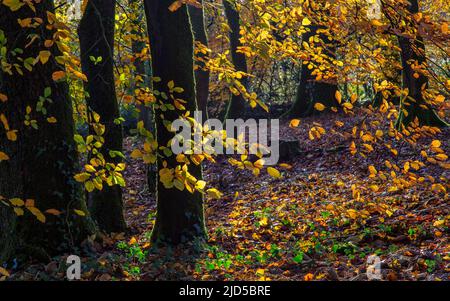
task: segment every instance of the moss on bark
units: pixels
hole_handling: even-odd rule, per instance
[[[119,107],[116,97],[113,65],[114,61],[113,52],[114,54],[115,0],[89,0],[78,29],[79,34],[82,69],[88,80],[85,84],[85,90],[87,94],[86,102],[90,110],[99,114],[101,118],[100,122],[105,125],[104,144],[100,150],[106,161],[117,164],[121,162],[121,158],[117,156],[113,158],[109,155],[109,151],[122,151],[122,126],[113,121],[120,117]],[[103,190],[88,193],[88,201],[90,212],[97,222],[101,230],[109,233],[114,232],[118,233],[127,230],[123,212],[122,189],[116,185],[111,187],[104,184]],[[101,62],[94,62],[91,58],[97,59],[101,57]],[[95,132],[92,127],[89,132],[95,136]]]
[[[174,2],[170,0],[145,0],[145,5],[152,55],[153,75],[162,79],[154,85],[154,89],[160,92],[168,93],[167,83],[172,80],[177,87],[181,87],[185,90],[176,96],[188,102],[184,105],[191,113],[197,109],[194,73],[193,50],[193,35],[186,5],[184,5],[173,13],[167,8]],[[157,189],[157,216],[152,235],[153,241],[175,244],[206,237],[206,233],[204,220],[203,197],[198,191],[192,194],[185,190],[181,191],[175,188],[167,189],[158,178]],[[158,145],[166,145],[174,135],[166,129],[164,122],[176,120],[180,112],[156,110],[155,114]],[[158,158],[158,168],[161,169],[164,160],[170,168],[178,165],[173,155],[169,158]],[[202,168],[198,165],[190,164],[189,170],[198,180],[202,179]]]
[[[96,229],[89,216],[81,217],[75,213],[74,209],[87,211],[84,197],[80,186],[73,177],[77,170],[78,156],[73,138],[74,130],[72,104],[68,94],[68,87],[66,81],[56,82],[52,80],[52,74],[62,69],[54,59],[61,54],[56,45],[48,48],[44,47],[44,40],[53,39],[54,29],[48,28],[47,13],[54,10],[53,0],[34,3],[36,13],[26,6],[14,12],[4,5],[0,5],[0,27],[4,32],[7,39],[7,53],[6,60],[10,63],[17,63],[22,66],[23,76],[13,70],[11,75],[4,71],[0,72],[1,92],[7,95],[9,100],[0,104],[0,113],[5,115],[11,129],[17,130],[17,141],[5,140],[5,129],[0,127],[0,149],[9,154],[11,160],[0,162],[0,195],[6,198],[34,199],[36,208],[43,212],[49,209],[56,209],[62,212],[57,216],[46,214],[46,222],[42,223],[26,210],[24,216],[19,217],[15,215],[11,208],[0,205],[0,262],[13,258],[33,256],[41,259],[57,253],[74,249],[90,234],[95,233]],[[22,58],[36,58],[41,50],[51,51],[50,59],[44,64],[37,62],[30,71],[25,69],[22,64],[10,51],[18,48],[23,49]],[[44,21],[43,25],[33,28],[22,28],[16,20],[39,16]],[[37,104],[46,89],[51,89],[50,101],[45,101],[46,115],[36,110]],[[24,124],[27,106],[32,109],[31,116],[37,121],[38,130]],[[29,38],[33,33],[41,37],[28,46]],[[47,117],[56,117],[57,123],[47,123]]]

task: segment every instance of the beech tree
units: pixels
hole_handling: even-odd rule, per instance
[[[238,48],[242,45],[240,41],[240,17],[235,1],[223,0],[223,4],[227,20],[230,30],[229,38],[230,42],[230,49],[232,61],[237,72],[238,71],[247,72],[247,63],[246,59],[245,54],[238,52]],[[232,94],[228,104],[225,119],[235,119],[240,116],[245,109],[247,103],[240,93],[239,95]],[[241,80],[241,84],[246,88],[248,84],[248,79],[245,77]]]
[[[2,68],[0,74],[1,92],[8,100],[0,103],[0,118],[3,125],[0,129],[0,149],[9,156],[9,160],[0,162],[0,199],[15,208],[0,206],[0,262],[18,256],[31,256],[47,260],[50,256],[76,246],[89,235],[95,232],[95,228],[87,212],[85,201],[80,185],[73,178],[77,170],[78,158],[74,140],[74,127],[71,100],[68,95],[68,87],[64,79],[59,79],[65,75],[62,68],[57,62],[57,57],[62,54],[57,45],[58,37],[55,33],[59,26],[54,13],[54,1],[42,1],[31,6],[25,5],[13,7],[0,3],[0,42],[6,49],[6,55],[2,57]],[[23,28],[17,19],[41,18],[42,22],[39,26]],[[39,39],[29,39],[34,35],[39,35]]]
[[[168,9],[174,1],[168,0],[145,0],[145,9],[152,56],[153,76],[159,79],[153,84],[154,91],[157,91],[157,100],[163,104],[169,101],[163,98],[161,94],[169,95],[174,86],[182,88],[182,92],[176,96],[185,101],[186,108],[191,114],[197,109],[196,98],[193,55],[194,40],[186,4],[173,11]],[[161,170],[166,166],[173,169],[177,164],[175,155],[164,158],[159,155],[157,161],[159,173],[157,187],[157,216],[152,235],[153,241],[162,241],[172,243],[178,243],[192,240],[196,238],[202,238],[206,236],[203,207],[203,195],[198,191],[190,192],[185,189],[167,188],[161,180]],[[169,110],[165,111],[155,107],[155,115],[158,145],[167,146],[173,137],[173,133],[168,131],[167,125],[179,118],[179,113],[175,110]],[[191,164],[188,171],[199,180],[203,179],[201,165]]]
[[[428,86],[429,82],[428,76],[423,72],[419,71],[420,66],[427,66],[427,61],[424,40],[420,34],[418,23],[413,17],[420,12],[418,0],[410,0],[406,6],[406,10],[410,14],[404,15],[394,9],[387,3],[383,3],[385,14],[398,34],[396,34],[401,51],[402,79],[403,89],[408,89],[408,95],[400,102],[400,110],[397,125],[407,125],[417,118],[420,125],[426,125],[442,127],[449,125],[439,117],[433,109],[426,103],[423,92]]]
[[[106,127],[103,136],[104,142],[100,152],[105,160],[116,164],[122,161],[121,156],[116,154],[122,150],[122,126],[117,120],[120,116],[119,107],[116,97],[114,74],[114,50],[115,0],[89,0],[87,4],[84,14],[80,22],[78,30],[80,41],[81,63],[83,72],[87,78],[85,85],[87,103],[89,112],[94,112],[101,117],[100,122]],[[105,185],[102,190],[95,190],[88,194],[89,211],[98,223],[101,229],[107,232],[123,232],[126,228],[123,212],[122,194],[121,187],[113,182],[113,186]],[[90,134],[97,135],[94,127],[90,126]]]
[[[203,60],[207,59],[207,56],[201,52],[202,48],[198,49],[196,55],[198,56],[199,60],[195,69],[196,89],[197,104],[199,109],[202,113],[203,120],[206,120],[208,117],[207,106],[209,95],[209,82],[210,78],[209,71],[204,68],[205,62],[200,60]],[[204,5],[202,0],[199,1],[200,7],[192,6],[188,6],[188,10],[193,31],[194,35],[194,39],[196,43],[200,43],[204,46],[208,47],[208,39],[205,26],[204,17]]]

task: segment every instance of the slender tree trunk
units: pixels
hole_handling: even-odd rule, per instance
[[[152,83],[151,79],[152,75],[151,64],[144,61],[140,55],[146,46],[144,39],[147,35],[143,33],[141,27],[144,27],[144,23],[143,16],[139,15],[136,19],[133,20],[134,26],[132,33],[137,37],[132,42],[132,49],[134,56],[134,69],[135,77],[140,76],[143,81],[135,81],[134,89],[149,87],[152,89]],[[139,120],[143,120],[145,128],[154,134],[156,133],[155,126],[154,112],[152,106],[141,103],[138,105],[139,111]],[[156,192],[156,178],[157,168],[156,164],[149,164],[146,169],[148,190],[153,194]],[[130,0],[129,3],[132,8],[140,12],[144,4],[137,0]]]
[[[204,70],[204,63],[200,61],[197,65],[195,69],[196,89],[197,103],[198,109],[202,111],[203,120],[206,120],[208,117],[207,106],[209,95],[209,86],[210,74],[208,70]],[[203,6],[200,8],[193,6],[188,6],[188,10],[189,14],[195,41],[200,43],[207,47],[208,47],[208,41],[207,34],[204,21],[204,17],[203,0],[197,1]],[[200,52],[196,55],[201,59],[206,59],[206,55]]]
[[[88,94],[87,103],[89,110],[98,113],[101,118],[100,122],[105,125],[104,144],[100,151],[107,162],[119,164],[121,160],[120,156],[111,157],[109,151],[122,151],[122,128],[120,124],[116,124],[114,120],[120,117],[119,106],[116,98],[114,74],[114,60],[113,56],[114,50],[115,0],[89,0],[78,29],[80,43],[81,61],[83,72],[87,77],[88,81],[85,85],[85,89]],[[124,218],[121,186],[116,185],[110,186],[105,185],[102,191],[96,190],[88,194],[89,209],[101,229],[107,232],[123,232],[126,228],[126,223]],[[91,128],[89,132],[95,136],[95,131]],[[101,61],[97,61],[100,57]]]
[[[223,4],[228,24],[231,30],[229,39],[230,39],[230,49],[232,60],[236,70],[237,71],[247,72],[247,64],[245,54],[237,52],[238,48],[243,45],[240,42],[240,18],[239,13],[236,8],[234,3],[227,0],[223,0]],[[225,119],[235,119],[242,115],[246,107],[246,102],[242,95],[236,95],[232,94],[231,98],[228,105]],[[241,82],[246,88],[248,84],[248,79],[244,77]]]
[[[415,78],[415,72],[411,64],[415,62],[422,66],[426,64],[426,58],[424,41],[418,32],[417,26],[415,22],[412,18],[413,15],[419,12],[418,0],[409,0],[410,4],[407,9],[411,17],[409,20],[404,20],[408,29],[415,31],[415,37],[410,37],[403,35],[397,35],[401,52],[401,59],[403,70],[402,74],[403,88],[408,88],[408,98],[403,101],[400,105],[400,111],[397,123],[398,128],[402,125],[406,126],[417,118],[420,125],[427,125],[441,127],[449,126],[446,122],[442,120],[432,108],[427,105],[422,93],[422,89],[428,88],[428,79],[426,75],[418,72]]]
[[[23,207],[25,215],[18,217],[11,208],[0,203],[0,263],[13,257],[18,258],[29,256],[45,259],[58,252],[67,251],[75,247],[90,234],[95,233],[95,226],[89,216],[81,217],[75,213],[74,208],[88,213],[81,187],[73,178],[77,170],[78,159],[74,139],[74,128],[72,106],[68,93],[68,86],[65,81],[53,82],[52,73],[63,70],[54,59],[61,54],[55,42],[51,47],[44,46],[44,41],[53,39],[56,30],[48,23],[47,12],[54,12],[53,0],[34,3],[35,13],[26,4],[13,13],[7,6],[0,4],[0,28],[5,36],[7,53],[1,60],[7,64],[17,64],[23,72],[23,76],[13,67],[8,74],[8,66],[4,64],[0,74],[0,92],[8,96],[8,101],[0,103],[0,115],[6,117],[9,129],[17,131],[17,141],[12,141],[5,138],[5,127],[0,124],[0,150],[10,155],[10,160],[0,162],[0,195],[6,199],[16,198],[34,200],[36,208],[45,214],[46,220],[44,224]],[[36,58],[41,51],[49,51],[50,56],[48,61],[32,63],[32,70],[27,70],[18,58]],[[35,28],[22,28],[16,20],[34,17],[42,18],[43,24]],[[37,121],[38,128],[24,125],[27,107],[30,118]],[[43,107],[47,110],[38,110],[38,101],[46,95]],[[58,216],[44,212],[49,209],[55,209],[61,212]],[[23,53],[16,56],[11,54],[14,49],[22,49]],[[30,44],[30,38],[33,34],[40,36]],[[57,122],[47,122],[49,117],[53,117]]]
[[[185,106],[192,114],[197,108],[196,102],[193,54],[193,35],[186,5],[184,5],[172,13],[168,8],[173,2],[172,0],[144,0],[152,54],[152,60],[154,76],[162,80],[154,83],[154,90],[168,94],[168,82],[173,81],[177,87],[181,87],[185,90],[176,96],[187,102]],[[198,192],[191,194],[185,189],[181,191],[175,188],[167,189],[158,178],[157,191],[157,218],[152,234],[153,241],[162,241],[175,244],[206,236],[203,207],[203,196]],[[178,119],[180,112],[170,110],[165,112],[159,109],[155,113],[157,129],[157,136],[158,144],[166,146],[173,137],[164,124]],[[175,168],[178,164],[173,156],[166,158],[158,157],[158,169],[163,169],[163,161],[167,162],[168,168]],[[188,171],[200,180],[202,176],[202,170],[200,165],[191,164]],[[159,96],[158,101],[170,102]]]
[[[316,81],[315,76],[311,74],[313,70],[308,69],[307,65],[302,65],[300,82],[299,83],[295,100],[290,110],[288,111],[287,116],[292,118],[295,117],[303,117],[311,115],[319,111],[314,109],[314,105],[319,102],[325,105],[327,109],[334,107],[339,108],[335,98],[336,91],[338,91],[338,84]],[[303,34],[302,39],[304,41],[308,41],[310,37],[315,36],[320,26],[315,25],[311,25],[309,31]],[[320,35],[321,39],[326,43],[328,39],[324,35]]]

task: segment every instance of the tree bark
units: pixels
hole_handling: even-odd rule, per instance
[[[231,30],[229,38],[230,40],[230,49],[232,60],[236,70],[237,71],[247,72],[247,64],[245,54],[237,52],[238,47],[242,46],[240,39],[240,18],[239,13],[236,8],[234,3],[233,3],[228,0],[223,0],[223,4],[228,24]],[[231,98],[228,104],[226,115],[225,119],[235,119],[241,116],[244,111],[246,107],[246,102],[241,94],[237,95],[232,94]],[[246,87],[248,86],[248,80],[245,76],[240,82]]]
[[[325,105],[327,109],[334,107],[339,108],[335,96],[337,90],[338,92],[338,84],[316,81],[315,76],[311,74],[313,70],[308,69],[307,65],[302,65],[300,81],[298,86],[295,100],[290,110],[288,111],[287,116],[291,118],[298,117],[304,117],[312,115],[318,111],[314,109],[314,105],[319,102]],[[317,31],[320,27],[316,25],[311,25],[309,31],[303,34],[302,39],[304,41],[308,41],[310,37],[317,35]],[[320,35],[321,40],[325,42],[328,40],[324,35]]]
[[[8,120],[10,129],[17,130],[17,141],[11,141],[5,138],[5,129],[0,123],[0,150],[6,152],[11,160],[0,162],[0,195],[7,198],[34,199],[36,208],[45,213],[46,220],[43,224],[25,208],[25,215],[18,217],[11,208],[0,204],[0,263],[12,258],[31,257],[46,259],[58,252],[69,251],[75,247],[90,234],[95,233],[95,226],[89,216],[81,217],[75,213],[74,209],[87,211],[81,185],[76,182],[73,177],[77,170],[78,158],[74,138],[74,128],[72,104],[68,94],[68,84],[64,81],[54,82],[51,77],[54,72],[63,70],[54,58],[61,55],[55,42],[51,47],[44,46],[44,41],[52,40],[56,30],[48,23],[47,12],[54,12],[53,0],[34,3],[35,12],[25,5],[13,13],[7,6],[0,4],[0,27],[7,39],[6,45],[7,53],[2,60],[12,64],[17,63],[23,71],[22,76],[12,67],[10,75],[4,66],[0,73],[0,92],[8,96],[8,101],[0,103],[0,111]],[[41,50],[52,53],[46,63],[36,62],[30,71],[23,68],[23,64],[18,58],[37,58]],[[43,19],[43,24],[35,28],[30,27],[22,28],[16,20],[37,17]],[[32,109],[30,117],[37,121],[38,129],[33,128],[24,124],[27,106]],[[44,105],[46,113],[37,111],[37,105],[41,96],[48,95]],[[44,212],[49,209],[58,209],[62,213],[56,216]],[[23,50],[22,54],[12,55],[12,51],[19,48]],[[40,38],[29,44],[31,35],[38,35]],[[56,117],[57,123],[48,123],[48,117]],[[45,92],[51,90],[51,95]]]
[[[204,70],[204,62],[198,62],[195,70],[196,88],[197,103],[198,109],[202,111],[203,120],[206,120],[208,117],[207,105],[209,96],[209,86],[210,74],[208,70]],[[208,48],[208,42],[207,33],[205,28],[204,17],[203,0],[197,1],[203,6],[200,8],[193,6],[188,6],[188,10],[189,14],[195,41],[199,42]],[[204,59],[206,58],[206,54],[198,53],[197,56]]]
[[[406,126],[417,118],[420,125],[426,125],[440,127],[445,127],[449,125],[442,120],[432,108],[427,105],[422,93],[422,89],[428,88],[428,79],[426,75],[419,73],[414,77],[415,72],[411,64],[415,62],[422,66],[426,64],[426,58],[424,41],[418,32],[418,27],[412,16],[419,12],[418,0],[409,0],[410,4],[407,8],[410,18],[403,20],[410,31],[412,28],[416,36],[410,37],[403,35],[397,35],[398,40],[401,51],[401,60],[403,69],[402,73],[403,87],[408,89],[408,98],[403,101],[400,105],[400,111],[397,123],[397,127]],[[406,115],[403,110],[407,111]]]
[[[185,106],[192,114],[197,108],[196,102],[193,53],[193,35],[186,5],[184,5],[172,13],[168,8],[173,2],[172,0],[144,0],[152,54],[153,75],[162,80],[154,83],[154,89],[160,92],[164,92],[169,95],[167,83],[173,80],[176,87],[181,87],[185,90],[176,96],[187,102]],[[202,194],[198,192],[192,194],[185,190],[181,191],[175,188],[167,189],[158,178],[157,191],[157,216],[152,235],[152,241],[176,244],[206,237]],[[173,137],[173,133],[168,132],[164,122],[171,122],[178,119],[180,112],[170,110],[165,112],[159,109],[155,113],[158,145],[166,146]],[[167,162],[168,168],[173,168],[178,165],[173,154],[169,159],[158,156],[158,169],[162,168],[163,161]],[[200,165],[191,164],[188,171],[198,179],[202,179],[202,170]],[[159,97],[158,100],[165,102],[169,101]]]
[[[121,125],[113,121],[120,117],[119,107],[116,97],[114,74],[114,50],[115,0],[90,0],[79,25],[78,32],[80,40],[81,63],[83,72],[87,77],[88,81],[85,85],[85,90],[88,94],[86,99],[89,110],[98,113],[101,118],[100,122],[105,125],[105,132],[103,136],[105,141],[100,151],[107,162],[118,164],[121,160],[120,156],[110,157],[109,151],[122,151],[123,134]],[[126,231],[126,224],[123,212],[122,190],[119,185],[109,186],[105,185],[101,191],[96,190],[88,194],[88,202],[90,211],[101,229],[109,233],[113,232],[117,233]],[[92,61],[101,57],[101,63]],[[95,135],[95,131],[91,128],[89,133]]]

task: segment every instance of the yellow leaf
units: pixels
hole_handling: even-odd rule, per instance
[[[14,211],[17,216],[23,216],[24,214],[24,210],[21,208],[16,208],[18,207],[14,208]]]
[[[342,100],[342,96],[340,92],[338,91],[335,92],[335,97],[338,103],[340,104]]]
[[[316,103],[314,106],[315,109],[319,111],[323,111],[325,108],[325,106],[321,103]]]
[[[6,136],[7,134],[7,139],[11,141],[16,141],[17,139],[17,130],[9,130],[11,131],[7,131]]]
[[[132,245],[137,243],[137,239],[134,237],[132,237],[129,242],[129,245]]]
[[[47,120],[48,123],[57,123],[57,119],[54,117],[48,117]]]
[[[0,162],[3,161],[5,161],[10,159],[8,155],[5,153],[0,151]]]
[[[264,227],[265,226],[269,225],[268,224],[268,219],[267,217],[263,217],[259,222],[259,225]]]
[[[299,126],[300,122],[300,120],[298,119],[292,119],[290,122],[289,127],[294,128]]]
[[[142,152],[138,149],[136,149],[132,151],[131,156],[133,159],[137,159],[142,157],[143,156]]]
[[[358,215],[356,210],[352,209],[348,209],[347,212],[350,218],[355,219],[357,218],[357,214]]]
[[[202,180],[200,180],[196,182],[195,187],[198,190],[203,190],[205,188],[206,184],[206,182]]]
[[[214,188],[211,188],[207,190],[207,195],[212,198],[219,199],[223,194],[221,192]]]
[[[47,50],[42,50],[44,51],[40,51],[39,56],[39,60],[40,60],[42,64],[44,64],[48,62],[50,55],[51,57],[51,52]]]
[[[436,160],[437,159],[441,161],[443,161],[447,160],[448,156],[445,154],[440,153],[442,154],[437,154],[436,156]]]
[[[379,190],[379,186],[375,185],[371,185],[370,188],[373,192],[378,192]]]
[[[438,227],[443,225],[445,224],[445,220],[438,220],[434,222],[433,225],[434,227]]]
[[[441,142],[438,140],[433,140],[431,144],[431,147],[435,148],[439,148],[441,146]]]
[[[257,160],[255,163],[254,161],[254,165],[256,168],[260,168],[261,169],[264,165],[265,161],[264,159],[261,159]]]
[[[9,200],[12,205],[15,206],[20,207],[25,205],[25,203],[22,199],[16,198],[11,199]]]
[[[8,97],[4,94],[0,93],[0,101],[2,102],[6,102],[8,99]]]
[[[76,209],[73,209],[76,214],[83,217],[87,215],[86,214],[84,211]]]
[[[9,277],[10,275],[8,271],[2,267],[0,265],[0,274],[2,274],[4,276]]]
[[[280,172],[276,169],[272,167],[268,167],[267,170],[267,171],[269,174],[271,176],[275,178],[281,178],[281,176]]]
[[[45,217],[40,210],[34,207],[27,207],[27,208],[41,223],[45,223],[46,219]]]
[[[302,25],[305,26],[307,26],[311,24],[311,21],[306,17],[304,17],[302,21]]]
[[[374,19],[371,21],[372,25],[377,26],[383,26],[383,22],[382,24],[379,20]]]
[[[3,0],[3,5],[7,6],[9,7],[11,11],[16,11],[20,9],[26,3],[24,3],[20,0]]]
[[[343,103],[342,106],[350,110],[353,109],[353,105],[351,103],[345,102],[347,103]]]
[[[76,181],[82,183],[88,180],[91,176],[89,173],[82,173],[75,175],[74,178]]]
[[[377,173],[377,172],[376,168],[372,165],[369,166],[369,171],[371,175],[376,175]]]

